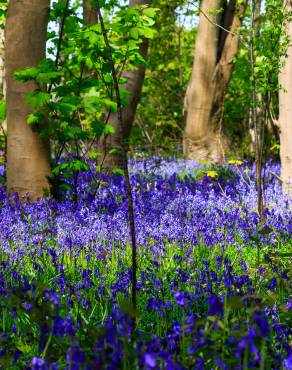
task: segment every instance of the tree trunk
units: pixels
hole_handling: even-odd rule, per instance
[[[191,78],[187,90],[185,104],[185,109],[187,112],[186,125],[183,142],[184,154],[187,159],[206,160],[216,160],[218,155],[216,134],[209,125],[210,112],[212,107],[213,85],[213,78],[217,60],[218,45],[219,37],[219,28],[212,23],[218,23],[220,19],[218,12],[222,5],[222,0],[203,0],[201,6],[201,10],[196,40],[194,61]]]
[[[253,115],[252,110],[253,112],[253,107],[250,107],[249,118],[249,154],[253,157],[255,157],[256,153],[256,135],[257,135],[252,117]],[[255,0],[254,3],[254,27],[255,29],[253,33],[254,37],[256,38],[258,37],[260,32],[261,10],[261,6],[262,0]],[[260,123],[260,127],[263,123],[264,125],[263,119],[263,115],[262,108],[260,104],[257,105],[256,114],[256,120]],[[256,96],[257,103],[263,102],[262,101],[262,95],[258,93]]]
[[[5,78],[5,61],[4,63],[5,57],[5,38],[4,29],[0,29],[0,97],[1,99],[5,98],[6,93]]]
[[[25,94],[33,92],[38,86],[33,82],[21,83],[14,80],[13,73],[20,68],[36,66],[45,56],[46,37],[50,0],[10,0],[8,8],[8,12],[6,24],[6,52],[5,56],[6,70],[7,96],[7,120],[8,132],[7,155],[7,189],[9,193],[18,193],[21,198],[28,193],[33,201],[49,192],[49,185],[48,178],[50,175],[49,152],[48,142],[40,138],[38,130],[28,125],[26,120],[27,115],[31,113],[31,109],[25,104],[24,99]]]
[[[1,28],[0,31],[0,100],[5,99],[6,95],[5,71],[5,36],[4,29]],[[7,129],[6,120],[2,122],[0,122],[0,136],[2,136],[6,137]]]
[[[279,116],[280,138],[280,148],[281,170],[281,177],[283,181],[283,190],[292,189],[292,114],[292,48],[291,44],[292,38],[292,23],[288,22],[286,31],[290,40],[290,44],[287,51],[287,58],[285,59],[283,68],[279,76],[279,83],[282,88],[279,92]],[[286,3],[286,11],[292,12],[292,1],[288,0]]]
[[[231,78],[234,65],[234,59],[236,56],[238,49],[239,38],[238,34],[247,5],[247,1],[241,2],[237,5],[238,1],[234,0],[231,0],[229,5],[232,10],[233,16],[230,26],[230,33],[227,33],[222,51],[214,73],[213,82],[214,86],[213,91],[214,92],[210,119],[210,126],[220,135],[219,140],[222,140],[222,145],[224,142],[224,138],[222,133],[223,114],[225,93]],[[224,148],[221,149],[224,154]]]
[[[238,50],[238,34],[242,21],[243,15],[248,1],[239,4],[234,0],[230,1],[223,15],[219,16],[218,11],[222,6],[222,1],[218,0],[203,0],[202,4],[196,43],[193,69],[191,78],[185,98],[187,115],[183,144],[185,158],[190,159],[212,161],[221,161],[224,157],[225,140],[222,129],[225,92],[230,80],[233,68],[233,60]],[[223,27],[229,29],[231,34],[219,28],[216,24],[220,23],[220,17]]]
[[[107,137],[102,137],[100,144],[105,157],[104,164],[109,167],[117,167],[121,166],[121,155],[118,151],[122,148],[122,143],[128,140],[134,119],[136,111],[140,98],[145,75],[145,66],[140,64],[136,70],[128,70],[122,73],[122,76],[127,79],[127,83],[122,86],[128,91],[127,104],[123,109],[122,115],[123,113],[124,133],[119,124],[118,113],[111,113],[108,122],[115,129],[115,133]],[[144,59],[147,59],[148,44],[148,40],[143,38],[143,41],[140,45],[139,52]],[[130,6],[148,5],[150,0],[130,0]],[[113,147],[118,149],[115,154],[109,154],[109,152]]]
[[[83,19],[86,24],[95,24],[98,22],[97,15],[97,10],[96,5],[93,4],[97,2],[95,2],[91,0],[83,0]]]

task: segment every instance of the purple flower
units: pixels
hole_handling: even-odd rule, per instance
[[[58,305],[59,301],[59,294],[52,290],[50,291],[46,291],[45,293],[45,297],[53,303],[54,305]]]
[[[259,274],[262,275],[265,273],[266,269],[265,267],[259,267],[258,270]]]
[[[259,310],[257,310],[254,314],[253,318],[258,327],[260,335],[260,336],[264,337],[268,337],[270,333],[270,329],[269,324],[262,312]]]
[[[157,363],[156,359],[153,354],[149,353],[146,353],[144,356],[144,362],[147,366],[149,368],[155,368]]]
[[[186,305],[187,301],[186,300],[183,292],[179,291],[177,291],[174,296],[176,301],[179,306],[183,306]]]
[[[44,370],[48,368],[44,359],[35,357],[33,357],[32,360],[32,370]]]
[[[29,302],[24,302],[23,305],[26,311],[30,311],[32,307],[32,304],[28,303]]]
[[[223,370],[227,369],[227,367],[222,360],[222,359],[221,357],[217,357],[216,362],[216,366],[220,369],[225,369]]]
[[[65,331],[66,335],[70,336],[74,336],[76,332],[76,328],[75,327],[72,319],[70,315],[67,315],[65,322]]]
[[[254,329],[255,328],[249,328],[249,329],[248,333],[244,335],[238,344],[237,349],[237,356],[239,356],[244,353],[246,348],[248,347],[250,353],[255,353],[256,351],[256,347],[254,341],[254,340],[256,337],[256,333]]]
[[[217,295],[213,294],[212,296],[208,297],[207,302],[208,300],[209,308],[208,315],[212,315],[221,314],[223,313],[223,305],[220,299]]]
[[[292,352],[284,361],[283,363],[284,367],[285,370],[292,370]]]
[[[12,327],[12,331],[15,335],[17,332],[17,330],[15,325],[13,323]]]
[[[245,261],[243,260],[241,260],[239,261],[242,267],[243,272],[244,271],[247,271],[247,266]]]

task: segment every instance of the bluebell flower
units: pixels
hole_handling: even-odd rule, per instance
[[[44,359],[42,358],[33,357],[32,360],[31,365],[31,369],[34,370],[44,370],[48,369],[48,368]]]
[[[151,368],[151,369],[156,367],[157,363],[157,361],[154,355],[150,353],[146,353],[144,356],[144,362],[147,367],[147,368]]]
[[[250,353],[255,353],[256,351],[256,346],[254,342],[254,341],[256,337],[256,333],[254,329],[255,328],[249,328],[248,333],[243,336],[239,342],[237,346],[237,356],[238,356],[244,353],[246,349],[247,348],[248,348]]]
[[[290,353],[287,358],[283,361],[283,365],[285,370],[292,370],[292,353]]]
[[[174,296],[176,301],[179,306],[185,306],[187,303],[187,301],[183,292],[179,291],[177,291]]]
[[[207,298],[208,303],[209,305],[209,309],[208,314],[211,315],[222,314],[223,312],[223,304],[220,298],[215,294],[213,294],[213,295]]]
[[[263,313],[259,310],[256,310],[253,316],[253,319],[254,321],[257,325],[259,330],[260,336],[264,338],[269,337],[270,333],[270,327],[268,322],[266,318]]]

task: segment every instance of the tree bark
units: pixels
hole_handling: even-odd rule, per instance
[[[250,108],[249,117],[249,154],[253,157],[257,156],[256,155],[256,142],[258,133],[256,131],[252,117],[253,117],[253,107]],[[254,29],[255,27],[253,34],[255,38],[259,36],[260,31],[261,11],[262,0],[255,0],[254,3]],[[257,104],[256,115],[256,119],[260,124],[260,126],[265,123],[263,121],[263,116],[262,107],[258,105]],[[256,99],[258,103],[262,102],[262,95],[258,93],[256,96]]]
[[[227,143],[222,130],[223,120],[225,91],[228,86],[232,74],[233,66],[233,61],[238,49],[238,45],[239,39],[238,34],[247,2],[240,3],[235,0],[231,0],[225,10],[225,13],[221,17],[221,26],[229,30],[229,33],[219,28],[216,24],[220,23],[220,16],[218,12],[222,5],[222,1],[207,0],[203,0],[202,5],[196,42],[194,62],[192,74],[187,91],[185,101],[187,114],[186,125],[183,142],[184,155],[188,159],[211,161],[217,162],[224,158],[224,148]]]
[[[187,112],[186,125],[183,142],[184,155],[188,159],[205,160],[203,159],[213,160],[217,159],[218,152],[216,146],[216,134],[209,125],[209,121],[212,104],[213,89],[214,87],[212,82],[217,60],[218,45],[219,37],[219,28],[212,23],[219,23],[220,16],[217,12],[222,7],[222,0],[203,0],[201,6],[201,10],[196,40],[194,61],[191,78],[187,90],[185,102],[185,109]],[[207,14],[208,18],[204,15]]]
[[[213,81],[214,86],[213,93],[214,91],[210,120],[210,124],[216,131],[221,129],[220,124],[222,125],[225,93],[231,78],[234,65],[234,59],[236,56],[238,50],[239,38],[238,34],[247,5],[247,1],[242,2],[238,5],[236,0],[231,0],[229,5],[233,13],[233,17],[230,26],[230,33],[227,33],[222,51],[218,62],[215,69]],[[224,142],[224,137],[220,139]]]
[[[97,14],[97,10],[96,5],[94,5],[95,2],[91,0],[83,0],[83,19],[86,24],[96,24],[98,21]]]
[[[145,66],[140,64],[136,70],[128,70],[122,73],[122,77],[126,78],[127,82],[122,86],[128,91],[127,104],[123,109],[122,114],[123,116],[124,130],[120,127],[117,113],[111,113],[108,122],[115,129],[115,133],[109,136],[101,138],[101,148],[105,156],[104,164],[109,167],[120,167],[122,158],[119,152],[122,146],[122,142],[128,141],[136,111],[140,98],[145,75]],[[148,40],[144,38],[139,48],[139,52],[144,59],[147,59],[148,45]],[[149,5],[149,0],[130,0],[130,6]],[[109,152],[113,147],[118,149],[116,153],[110,154]]]
[[[50,0],[10,0],[8,10],[6,25],[6,53],[5,57],[6,69],[7,99],[7,127],[8,131],[7,154],[7,189],[9,193],[18,193],[21,198],[28,193],[33,201],[49,192],[49,183],[48,178],[50,175],[49,150],[48,142],[40,137],[37,129],[27,124],[27,115],[31,113],[31,109],[25,104],[24,98],[25,94],[33,92],[38,86],[33,82],[20,83],[14,80],[13,73],[20,68],[36,66],[45,56],[46,37]]]
[[[4,29],[0,29],[0,97],[1,99],[5,98],[6,93],[5,74],[5,38]]]
[[[0,100],[5,99],[6,95],[6,91],[5,72],[5,36],[4,29],[1,28],[0,31]],[[0,136],[2,136],[2,135],[6,137],[7,131],[7,129],[6,120],[2,122],[0,122]],[[5,150],[6,152],[6,147]]]
[[[286,26],[286,30],[287,34],[290,39],[290,43],[287,52],[287,58],[283,61],[284,65],[279,76],[279,82],[281,89],[279,92],[279,116],[280,138],[280,148],[281,170],[281,177],[283,181],[283,189],[285,190],[289,189],[291,192],[292,186],[292,111],[292,48],[291,44],[292,38],[292,24],[290,21]],[[292,0],[286,0],[286,12],[292,12]]]

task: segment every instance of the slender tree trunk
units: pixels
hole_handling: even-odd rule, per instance
[[[283,68],[279,76],[279,83],[282,88],[279,92],[279,116],[280,138],[280,147],[281,169],[281,175],[283,182],[283,190],[292,189],[292,48],[291,44],[292,40],[292,23],[290,22],[285,26],[287,27],[286,31],[290,40],[290,44],[287,51],[287,58],[285,59]],[[286,11],[292,12],[292,0],[286,0]]]
[[[3,29],[0,29],[0,98],[2,99],[4,98],[6,94],[5,71],[5,34]]]
[[[134,119],[136,111],[140,98],[145,75],[145,66],[140,64],[136,70],[128,70],[122,73],[122,77],[127,78],[127,83],[122,86],[128,91],[127,104],[122,111],[124,129],[121,128],[119,122],[118,113],[111,113],[109,118],[108,123],[115,128],[115,133],[107,137],[102,137],[100,145],[101,143],[102,150],[106,155],[104,162],[105,165],[109,167],[117,167],[121,166],[121,161],[122,157],[119,150],[122,146],[122,142],[128,140]],[[148,44],[148,40],[143,38],[143,41],[140,45],[139,52],[144,59],[147,59]],[[130,0],[130,6],[148,5],[150,0]],[[118,149],[114,155],[109,153],[112,148],[116,148]]]
[[[252,157],[255,157],[256,153],[256,136],[257,134],[254,126],[253,117],[253,107],[250,108],[249,121],[249,152]],[[254,25],[254,29],[253,31],[251,30],[252,34],[253,32],[254,37],[258,37],[260,31],[261,9],[261,4],[262,0],[256,0],[253,5],[254,5],[254,22],[253,20]],[[257,121],[261,124],[263,124],[262,119],[263,121],[263,116],[262,107],[258,104],[256,110],[256,117]],[[256,98],[257,102],[259,103],[262,102],[262,95],[257,93]]]
[[[46,37],[50,0],[10,0],[8,8],[8,12],[6,24],[6,53],[5,57],[6,69],[7,95],[7,120],[8,132],[7,155],[7,189],[9,193],[13,193],[17,192],[21,197],[29,193],[33,201],[42,196],[49,191],[49,185],[48,178],[50,175],[49,152],[48,142],[40,138],[38,130],[28,125],[26,119],[31,110],[24,102],[24,95],[34,91],[38,86],[33,82],[21,83],[14,80],[13,73],[20,68],[36,66],[45,55]]]
[[[88,0],[83,0],[83,18],[85,23],[88,24],[96,24],[98,21],[97,16],[97,12],[96,1]]]
[[[5,71],[5,36],[4,29],[1,28],[0,31],[0,98],[1,100],[6,98],[6,92]],[[6,120],[2,122],[0,122],[0,136],[2,136],[6,137],[7,131],[7,129]],[[6,147],[5,150],[6,152]]]
[[[203,0],[201,8],[201,12],[195,50],[195,57],[192,74],[186,96],[186,105],[187,115],[185,132],[183,144],[185,157],[188,159],[215,161],[223,160],[224,156],[225,139],[222,131],[223,120],[225,91],[228,86],[233,70],[233,61],[238,50],[239,37],[238,34],[246,7],[248,1],[240,2],[240,3],[235,0],[230,1],[223,15],[221,15],[221,25],[230,31],[229,33],[219,28],[216,24],[220,23],[220,18],[218,12],[223,2],[211,0]]]

